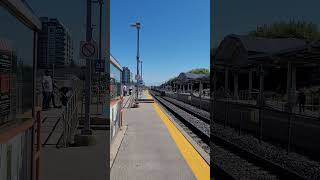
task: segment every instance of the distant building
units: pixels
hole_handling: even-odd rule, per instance
[[[130,72],[130,83],[133,83],[134,80],[133,79],[134,76],[132,72]]]
[[[69,31],[59,20],[55,18],[41,17],[40,19],[42,23],[42,29],[39,33],[38,38],[38,68],[47,68],[52,67],[53,63],[57,68],[62,67],[69,66],[73,60],[73,42]]]
[[[131,74],[133,74],[129,71],[131,70],[127,67],[123,67],[122,78],[122,83],[125,84],[130,84],[132,80]]]

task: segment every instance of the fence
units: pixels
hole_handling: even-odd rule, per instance
[[[63,132],[59,140],[58,139],[57,147],[68,147],[73,141],[73,137],[77,128],[79,120],[78,113],[79,113],[78,108],[79,103],[83,97],[82,94],[82,89],[79,88],[81,87],[79,87],[74,90],[72,95],[69,99],[66,105],[61,117],[60,117],[63,121]]]
[[[292,147],[313,153],[314,152],[320,151],[320,144],[318,143],[320,134],[320,123],[319,116],[295,113],[295,112],[276,109],[264,105],[256,105],[241,103],[238,101],[231,101],[227,99],[220,99],[214,98],[213,103],[213,119],[220,122],[226,126],[230,126],[238,130],[240,136],[243,129],[251,133],[260,141],[264,139],[279,142],[286,145],[287,151],[290,152]]]

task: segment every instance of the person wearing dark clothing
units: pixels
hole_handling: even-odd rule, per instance
[[[49,108],[51,96],[52,90],[53,90],[52,85],[52,80],[48,70],[47,71],[46,69],[45,74],[42,79],[42,85],[43,101],[43,105],[42,109],[45,110],[47,110]]]
[[[304,112],[305,108],[306,97],[304,92],[302,91],[301,90],[298,94],[298,95],[297,101],[299,106],[299,110],[300,114],[302,112]]]
[[[67,87],[62,87],[60,90],[60,91],[62,94],[61,98],[60,99],[63,106],[67,106],[68,101],[70,98],[70,89]]]

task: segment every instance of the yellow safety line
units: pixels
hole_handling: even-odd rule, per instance
[[[153,107],[162,121],[168,129],[169,133],[176,144],[180,152],[186,161],[193,173],[196,177],[199,180],[209,180],[210,178],[210,167],[207,163],[198,152],[173,123],[169,118],[161,109],[157,103],[153,103]],[[153,98],[148,94],[146,95],[150,98]]]

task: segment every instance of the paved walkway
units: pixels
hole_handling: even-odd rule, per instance
[[[93,146],[72,147],[56,149],[56,144],[63,131],[63,121],[59,119],[64,108],[59,109],[52,109],[43,112],[43,117],[47,117],[44,121],[42,125],[41,135],[42,143],[46,142],[46,144],[41,151],[41,179],[48,180],[107,180],[107,170],[110,168],[109,163],[109,157],[107,157],[109,145],[106,144],[110,138],[108,134],[111,132],[108,129],[104,130],[92,130],[97,140],[97,144]],[[96,109],[96,105],[90,105],[92,111]],[[77,130],[79,134],[81,130]],[[98,126],[105,126],[101,125],[95,125]],[[80,107],[78,110],[81,111]]]
[[[46,111],[42,111],[42,116],[43,118],[41,130],[41,139],[42,145],[47,146],[51,146],[55,147],[55,146],[58,142],[59,139],[62,134],[63,130],[63,122],[61,119],[59,120],[65,107],[61,107],[63,108],[53,108]]]
[[[44,148],[41,154],[41,160],[42,166],[41,172],[42,176],[41,179],[48,180],[106,180],[107,174],[107,168],[109,168],[109,163],[107,155],[107,134],[110,131],[98,130],[93,130],[97,141],[97,144],[93,146],[75,147],[71,147],[59,149],[53,148]]]
[[[167,129],[153,108],[152,103],[140,103],[138,108],[127,109],[124,111],[123,118],[124,125],[128,126],[127,130],[116,158],[111,171],[111,180],[140,180],[144,179],[157,180],[163,180],[167,179],[171,180],[194,180],[195,177],[184,159],[172,138],[170,136]]]

